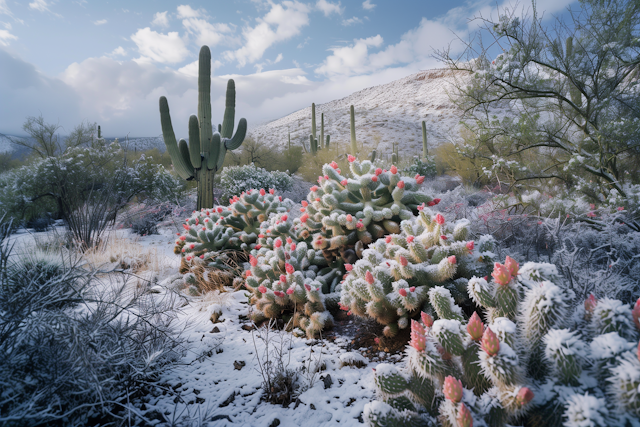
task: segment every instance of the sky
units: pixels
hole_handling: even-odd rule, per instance
[[[305,107],[341,98],[365,88],[390,82],[422,70],[444,66],[433,57],[434,50],[451,46],[453,53],[460,52],[462,46],[458,38],[466,39],[478,29],[477,16],[495,16],[496,10],[510,7],[525,11],[531,7],[531,2],[476,0],[307,0],[124,1],[114,0],[0,0],[0,133],[20,135],[26,117],[42,115],[46,122],[60,124],[63,135],[84,120],[101,124],[104,136],[157,136],[161,134],[158,104],[159,96],[167,96],[176,137],[186,136],[189,115],[197,113],[197,82],[198,56],[201,45],[209,45],[212,55],[212,115],[222,121],[226,81],[232,77],[236,84],[236,120],[245,116],[250,127],[281,117]],[[537,0],[537,9],[550,18],[562,13],[578,0]]]

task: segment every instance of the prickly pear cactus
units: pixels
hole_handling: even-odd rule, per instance
[[[333,291],[342,274],[340,270],[329,266],[320,252],[308,247],[305,242],[298,242],[289,237],[273,237],[261,233],[260,243],[251,252],[250,261],[251,269],[246,272],[246,288],[252,292],[251,302],[254,307],[251,316],[254,322],[259,323],[267,319],[283,318],[296,335],[305,335],[310,338],[316,336],[324,329],[333,326],[333,318],[327,309],[327,305],[336,305],[339,295]],[[287,221],[286,215],[282,215],[275,222]]]
[[[183,226],[185,230],[178,238],[174,250],[175,254],[182,254],[188,263],[195,257],[205,258],[207,253],[216,252],[225,249],[233,249],[248,252],[255,246],[262,222],[267,220],[270,214],[286,212],[290,209],[290,205],[282,201],[281,196],[277,196],[273,189],[268,191],[262,190],[250,190],[230,200],[230,206],[226,207],[219,206],[194,212]]]
[[[485,309],[485,325],[476,311],[469,320],[461,319],[452,299],[443,288],[430,291],[441,295],[432,301],[438,320],[423,312],[421,322],[412,321],[410,345],[407,349],[406,367],[402,369],[384,363],[376,368],[375,380],[380,400],[365,406],[365,419],[370,426],[438,425],[452,427],[525,425],[552,426],[635,426],[640,416],[640,320],[640,299],[633,309],[617,300],[590,298],[570,316],[567,295],[548,278],[560,279],[554,266],[548,264],[528,263],[520,270],[518,263],[508,257],[505,264],[495,264],[492,283],[475,277],[468,283],[469,294]]]
[[[468,221],[463,220],[451,225],[446,224],[443,216],[427,209],[420,211],[419,217],[401,222],[402,234],[391,234],[378,241],[363,252],[363,258],[353,265],[347,265],[349,272],[341,287],[341,305],[355,315],[373,318],[385,327],[384,334],[389,337],[395,336],[398,330],[408,327],[410,318],[418,314],[420,310],[432,312],[435,298],[440,298],[439,293],[430,292],[437,285],[443,286],[443,293],[455,295],[455,301],[461,304],[468,303],[466,287],[469,278],[475,275],[484,275],[489,273],[493,260],[493,240],[488,236],[482,236],[477,246],[474,241],[466,240]],[[457,318],[463,321],[463,316],[458,306],[452,306]]]
[[[312,236],[311,243],[314,249],[322,250],[325,257],[330,260],[340,257],[347,262],[354,262],[368,245],[377,239],[391,233],[400,233],[400,221],[413,218],[418,211],[418,206],[427,203],[436,204],[437,200],[417,191],[424,178],[420,176],[413,178],[400,176],[396,167],[392,166],[388,171],[376,167],[368,160],[360,162],[353,156],[349,156],[350,174],[343,175],[336,162],[324,165],[323,174],[318,180],[318,185],[312,187],[303,206],[305,213],[294,223],[298,229],[298,240],[305,240]]]

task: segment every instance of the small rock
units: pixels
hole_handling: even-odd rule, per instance
[[[255,325],[244,324],[246,325],[242,325],[241,329],[245,330],[246,331],[251,331],[255,329],[254,326]]]
[[[221,407],[225,407],[231,404],[235,399],[235,397],[236,393],[234,392],[223,402],[218,406]]]
[[[312,403],[311,402],[310,407],[312,410],[316,410],[316,408],[314,404]]]
[[[245,361],[234,361],[233,365],[236,370],[240,370],[246,365]]]
[[[270,427],[278,427],[280,424],[280,420],[277,418],[275,418],[269,426]]]
[[[209,332],[212,333],[219,333],[220,331],[218,327],[216,326]]]
[[[319,378],[323,381],[325,390],[331,387],[333,383],[332,379],[330,374],[325,375],[327,376],[322,376]]]

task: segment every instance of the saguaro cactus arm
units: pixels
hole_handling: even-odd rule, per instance
[[[194,169],[189,167],[179,149],[173,129],[170,116],[168,102],[165,96],[161,96],[159,100],[159,105],[163,137],[168,151],[177,172],[180,177],[187,180],[193,179],[194,175]]]

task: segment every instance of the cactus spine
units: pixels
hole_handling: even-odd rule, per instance
[[[199,60],[198,93],[198,116],[192,115],[189,119],[189,144],[182,138],[177,144],[172,125],[167,98],[161,95],[159,102],[163,138],[175,169],[179,176],[187,180],[195,179],[198,183],[197,198],[197,209],[212,208],[214,203],[213,198],[213,181],[216,172],[222,168],[227,150],[237,149],[243,142],[246,134],[247,124],[244,118],[240,119],[236,133],[233,136],[235,112],[235,84],[232,79],[228,80],[226,95],[226,106],[222,125],[218,127],[219,132],[213,132],[211,117],[210,89],[211,85],[211,54],[208,46],[203,46],[200,51]]]
[[[426,125],[425,121],[422,121],[422,133],[423,153],[423,157],[425,160],[428,156],[427,136],[426,129]]]
[[[354,107],[352,104],[350,107],[350,148],[351,154],[355,156],[357,153],[356,132],[355,134],[355,118]]]

